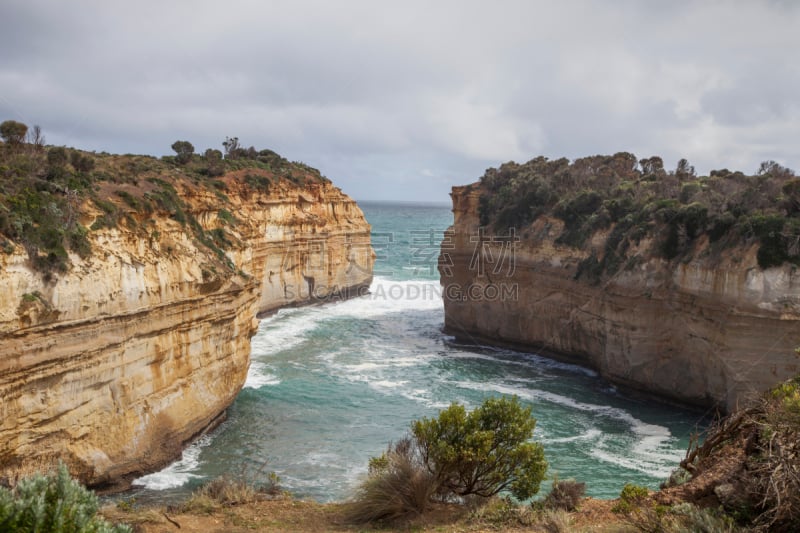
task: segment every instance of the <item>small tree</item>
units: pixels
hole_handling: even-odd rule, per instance
[[[37,150],[42,150],[45,145],[45,137],[40,126],[35,124],[32,129],[28,135],[29,143]]]
[[[757,172],[757,175],[770,175],[774,177],[787,179],[795,176],[794,171],[788,167],[784,167],[773,160],[768,160],[761,163]]]
[[[547,464],[541,444],[530,442],[537,421],[531,415],[531,407],[523,408],[517,397],[511,398],[490,398],[474,411],[467,413],[463,405],[455,403],[440,413],[438,418],[424,418],[412,424],[412,434],[419,448],[425,465],[439,482],[445,491],[461,497],[472,495],[490,497],[506,489],[518,499],[526,499],[536,494],[546,472]]]
[[[63,147],[53,147],[48,150],[47,158],[48,164],[51,166],[62,167],[66,165],[69,159],[67,153],[66,149]]]
[[[683,158],[678,161],[676,168],[675,175],[682,179],[696,178],[696,175],[694,166],[690,165],[687,159]]]
[[[225,152],[225,157],[228,159],[236,159],[239,157],[241,148],[238,137],[226,137],[226,140],[222,144],[224,148]]]
[[[8,120],[0,123],[0,137],[2,137],[5,142],[11,145],[18,145],[24,142],[28,129],[27,125],[13,120]]]
[[[664,167],[662,158],[657,156],[653,156],[646,159],[641,159],[639,162],[642,169],[642,175],[659,175],[664,173]]]
[[[207,174],[212,177],[216,176],[220,176],[224,174],[224,167],[222,163],[222,152],[218,150],[209,148],[205,151],[204,156],[207,163]]]
[[[187,164],[191,160],[194,153],[194,146],[190,142],[186,141],[181,141],[179,140],[172,144],[171,148],[177,153],[176,161],[180,164],[183,165]]]

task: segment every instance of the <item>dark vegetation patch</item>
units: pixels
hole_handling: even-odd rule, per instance
[[[709,176],[698,176],[685,159],[679,161],[675,170],[667,171],[660,157],[639,160],[632,154],[623,152],[608,156],[598,155],[570,161],[564,158],[556,160],[539,157],[522,164],[511,162],[487,170],[480,182],[479,213],[481,224],[505,235],[512,226],[520,234],[539,217],[546,215],[563,221],[563,230],[555,242],[589,252],[589,256],[578,266],[577,277],[595,282],[639,262],[630,250],[646,238],[653,240],[651,253],[670,261],[688,261],[698,250],[698,244],[707,241],[716,255],[733,246],[758,244],[758,263],[763,269],[789,262],[800,266],[800,182],[791,170],[771,161],[764,162],[753,176],[725,169],[712,171]],[[603,249],[590,248],[591,237],[599,231],[609,232]]]
[[[171,146],[177,155],[158,158],[146,155],[94,153],[63,147],[46,145],[41,129],[12,121],[5,121],[0,126],[0,233],[0,253],[11,253],[18,244],[26,249],[32,266],[48,280],[70,268],[69,251],[85,258],[91,254],[90,232],[106,228],[122,228],[152,239],[152,229],[147,227],[155,216],[169,216],[187,229],[200,245],[209,249],[227,264],[224,250],[235,245],[235,238],[227,231],[239,222],[232,214],[225,174],[232,171],[244,171],[243,181],[250,189],[266,192],[283,181],[301,186],[329,181],[315,169],[300,162],[291,162],[272,151],[241,147],[237,138],[227,138],[223,145],[225,152],[210,148],[202,155],[194,153],[194,147],[189,141],[177,141]],[[219,201],[218,219],[222,227],[205,231],[182,199],[180,190],[198,189],[212,191]],[[86,227],[87,208],[98,215]]]

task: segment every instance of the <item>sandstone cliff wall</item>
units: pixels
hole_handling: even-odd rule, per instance
[[[582,251],[553,243],[563,228],[559,220],[540,216],[516,244],[513,255],[497,236],[485,235],[480,241],[478,212],[479,190],[471,187],[453,187],[454,222],[451,236],[444,241],[440,263],[441,280],[445,288],[445,328],[464,340],[510,344],[556,356],[593,367],[611,381],[657,396],[700,406],[719,405],[731,410],[750,393],[761,391],[800,372],[800,359],[793,349],[800,346],[800,270],[790,265],[763,270],[758,267],[755,248],[726,250],[724,257],[711,259],[702,255],[687,263],[670,263],[654,257],[630,267],[597,285],[575,279],[579,263],[587,256]],[[594,235],[600,250],[605,234]],[[651,243],[642,241],[640,250],[646,250]]]
[[[20,246],[11,254],[0,254],[0,478],[12,480],[62,459],[81,480],[92,485],[119,485],[139,474],[156,469],[174,458],[185,444],[219,418],[241,389],[249,367],[250,339],[256,330],[258,313],[347,293],[370,286],[373,259],[368,225],[356,203],[327,182],[300,187],[284,182],[272,185],[268,192],[251,189],[235,176],[226,176],[227,215],[221,218],[219,197],[209,190],[179,182],[174,186],[194,217],[206,231],[225,226],[232,241],[223,258],[199,243],[191,231],[163,213],[145,215],[129,212],[147,232],[127,230],[124,226],[90,232],[93,254],[86,260],[71,255],[72,269],[48,282],[30,268],[27,255]],[[88,203],[81,209],[87,228],[97,214]]]

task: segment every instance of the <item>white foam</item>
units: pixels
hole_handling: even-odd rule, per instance
[[[623,453],[614,453],[601,444],[591,450],[590,455],[602,461],[620,466],[624,468],[637,471],[641,473],[656,478],[663,479],[668,478],[675,464],[683,457],[681,453],[671,454],[668,459],[663,458],[662,454],[648,452],[643,454],[637,454],[627,450]]]
[[[304,309],[282,309],[272,316],[261,321],[258,332],[251,341],[251,350],[254,357],[278,352],[299,345],[305,340],[308,333],[317,327],[314,320],[303,320]]]
[[[396,281],[376,276],[370,288],[370,293],[364,296],[345,301],[329,308],[329,312],[339,315],[343,314],[356,318],[369,318],[391,313],[409,310],[432,310],[443,309],[443,301],[441,297],[441,287],[437,281],[420,280],[402,281]]]
[[[307,335],[325,321],[345,317],[365,319],[375,318],[391,313],[425,310],[443,310],[441,288],[438,282],[425,280],[407,281],[395,281],[380,277],[376,277],[371,285],[369,294],[363,296],[321,306],[281,309],[275,314],[262,320],[260,324],[258,333],[251,341],[253,358],[269,355],[297,346],[307,339]]]
[[[272,386],[280,384],[280,379],[273,374],[269,373],[265,364],[253,361],[250,366],[244,388],[258,389],[265,386]]]
[[[432,400],[429,396],[430,392],[425,389],[413,389],[411,390],[401,391],[401,396],[405,398],[421,404],[429,408],[438,409],[443,409],[449,407],[450,404],[448,402]]]
[[[385,364],[381,364],[374,362],[367,362],[358,364],[350,365],[344,365],[343,368],[347,373],[354,373],[385,368],[390,365]]]
[[[132,485],[142,487],[153,490],[162,490],[180,487],[192,479],[203,477],[193,473],[200,464],[199,458],[203,447],[207,446],[211,441],[211,437],[204,435],[198,439],[191,445],[185,449],[182,453],[181,459],[171,464],[162,470],[139,478],[133,481]]]
[[[598,429],[590,429],[581,434],[569,437],[555,438],[541,438],[542,444],[559,443],[567,443],[581,441],[594,441],[602,437],[602,432]]]
[[[377,389],[395,389],[404,385],[408,383],[408,381],[399,381],[382,380],[378,381],[372,381],[369,383],[370,387]]]

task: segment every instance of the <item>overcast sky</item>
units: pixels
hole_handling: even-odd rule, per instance
[[[702,172],[724,167],[752,172],[768,158],[800,171],[800,2],[788,1],[456,1],[137,1],[133,2],[0,0],[0,120],[13,119],[42,126],[48,143],[116,153],[170,154],[174,140],[190,140],[200,153],[210,147],[221,149],[226,136],[238,136],[243,145],[266,148],[316,167],[356,199],[417,200],[447,203],[450,186],[476,181],[486,168],[512,159],[521,163],[539,155],[556,158],[630,151],[640,157],[661,155],[670,169],[684,156]]]

